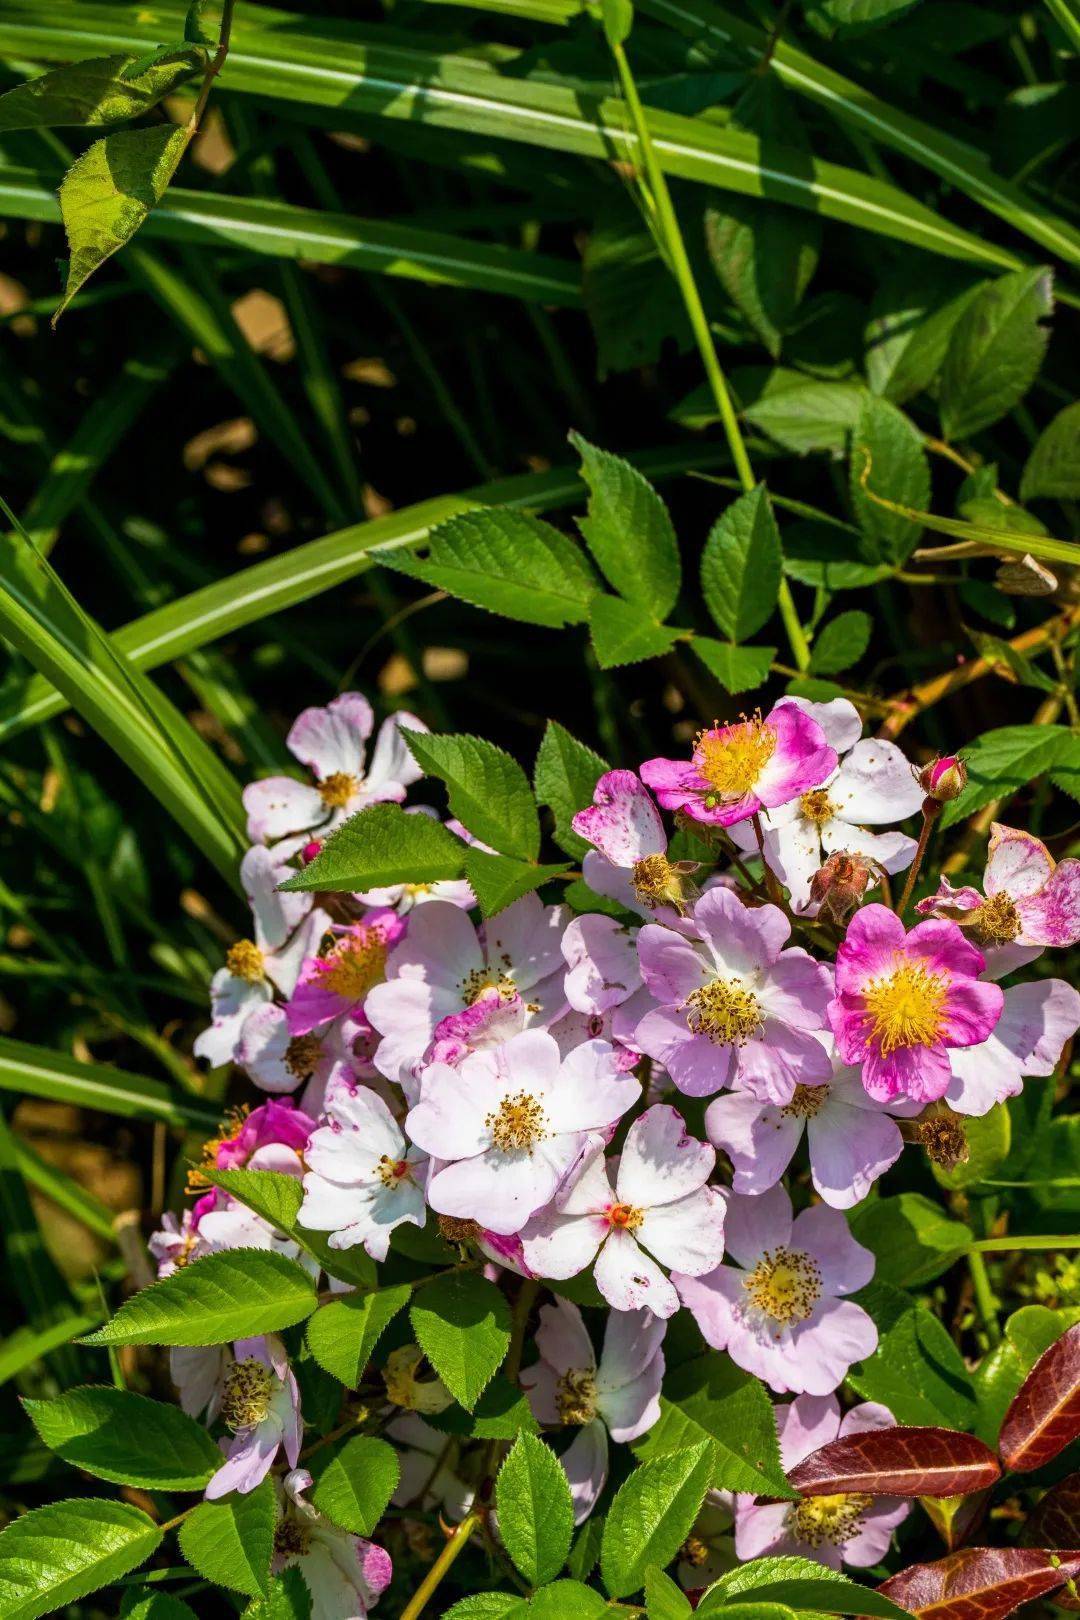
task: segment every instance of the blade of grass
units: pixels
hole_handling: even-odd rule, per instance
[[[26,1184],[50,1200],[110,1245],[116,1243],[112,1210],[74,1179],[42,1158],[22,1139],[13,1135],[15,1161]]]
[[[123,1071],[102,1063],[86,1063],[56,1051],[0,1036],[0,1090],[62,1102],[133,1120],[161,1121],[169,1125],[209,1133],[215,1131],[220,1121],[220,1110],[211,1103],[201,1103],[152,1078]]]
[[[0,1110],[0,1215],[10,1283],[21,1300],[31,1328],[37,1332],[48,1330],[71,1318],[73,1302],[70,1290],[47,1250],[27,1192],[17,1155],[15,1138],[5,1115]],[[52,1362],[58,1375],[68,1384],[78,1378],[81,1358],[78,1351],[68,1348],[56,1348]]]

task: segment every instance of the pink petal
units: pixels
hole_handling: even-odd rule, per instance
[[[715,1165],[715,1151],[710,1145],[690,1136],[680,1113],[674,1107],[657,1104],[645,1111],[630,1127],[621,1156],[617,1178],[617,1188],[620,1201],[645,1208],[672,1203],[699,1189],[707,1180]]]
[[[601,1294],[615,1310],[628,1311],[644,1308],[665,1319],[677,1312],[679,1301],[675,1289],[655,1261],[641,1249],[631,1234],[627,1230],[612,1229],[598,1256],[594,1269],[594,1279]]]
[[[643,858],[667,852],[667,839],[660,816],[648,791],[634,771],[614,770],[600,777],[594,790],[592,806],[577,813],[571,820],[574,830],[598,849],[617,867],[630,867]]]
[[[372,729],[374,718],[370,702],[360,693],[344,693],[324,708],[312,707],[301,712],[289,732],[287,742],[290,751],[320,779],[339,773],[360,777],[365,757],[365,742]]]

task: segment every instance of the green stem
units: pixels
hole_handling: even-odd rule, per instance
[[[916,851],[908,873],[902,893],[896,907],[896,915],[902,918],[913,891],[917,877],[927,850],[930,834],[941,808],[935,801],[929,799],[924,803],[922,825]],[[926,809],[928,805],[934,806],[931,810]]]
[[[400,1616],[400,1620],[418,1620],[428,1600],[433,1594],[444,1576],[463,1549],[480,1522],[479,1514],[471,1513],[459,1524]]]
[[[980,1253],[970,1252],[967,1257],[969,1270],[972,1282],[975,1300],[979,1315],[991,1346],[998,1344],[1002,1338],[998,1323],[996,1306],[985,1262]]]
[[[722,423],[743,492],[754,490],[755,480],[738,419],[696,283],[663,169],[658,161],[633,75],[623,44],[612,41],[611,47],[623,94],[639,146],[646,184],[652,226],[662,243],[672,274],[676,280]],[[810,652],[787,580],[781,579],[778,599],[780,612],[797,666],[804,671],[809,664]]]

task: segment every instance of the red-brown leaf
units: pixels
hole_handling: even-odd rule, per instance
[[[910,1497],[965,1495],[993,1484],[1001,1472],[996,1458],[987,1446],[973,1436],[943,1428],[899,1426],[853,1434],[831,1442],[804,1459],[787,1473],[790,1483],[805,1495],[825,1495],[852,1492]]]
[[[999,1451],[1006,1466],[1013,1471],[1028,1472],[1043,1466],[1055,1457],[1080,1434],[1080,1327],[1080,1322],[1069,1328],[1037,1361],[1006,1412],[999,1435]]]
[[[1047,1491],[1031,1513],[1022,1531],[1022,1540],[1026,1545],[1057,1549],[1080,1549],[1080,1473],[1074,1473],[1065,1477]]]
[[[1080,1573],[1080,1553],[1064,1556],[1056,1566],[1050,1560],[1060,1556],[1040,1549],[964,1548],[936,1562],[915,1565],[886,1580],[878,1590],[922,1620],[1002,1620],[1022,1604],[1053,1592]]]

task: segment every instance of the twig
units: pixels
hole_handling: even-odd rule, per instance
[[[480,1522],[480,1514],[470,1513],[459,1524],[401,1614],[399,1620],[416,1620],[445,1575],[462,1551]]]

